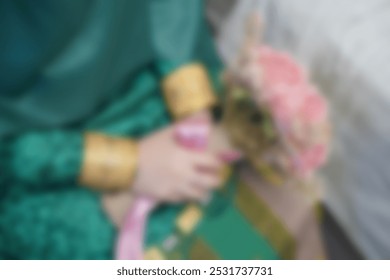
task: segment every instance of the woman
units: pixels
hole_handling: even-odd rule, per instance
[[[201,1],[112,1],[95,0],[74,2],[64,1],[45,1],[37,5],[24,1],[1,2],[0,103],[0,181],[1,199],[0,214],[0,257],[8,259],[109,259],[113,257],[117,229],[101,206],[101,195],[115,191],[123,191],[138,195],[150,195],[161,203],[149,218],[145,238],[146,258],[205,258],[268,259],[296,257],[296,240],[261,200],[255,199],[251,189],[239,183],[235,175],[225,184],[219,176],[222,164],[212,152],[195,152],[182,148],[173,141],[171,124],[174,120],[199,117],[211,122],[209,110],[217,102],[207,72],[213,77],[215,89],[220,65],[203,18],[203,7]],[[195,203],[204,201],[214,189],[219,188],[223,184],[209,205]],[[257,226],[257,212],[263,224]]]

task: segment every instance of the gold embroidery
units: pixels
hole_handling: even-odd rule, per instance
[[[177,227],[182,233],[187,234],[191,233],[199,222],[202,217],[202,213],[198,206],[191,204],[177,217],[176,224]]]
[[[175,71],[166,78],[163,81],[162,85],[164,93],[169,109],[175,118],[181,118],[206,108],[210,107],[216,103],[216,98],[214,94],[205,68],[200,64],[195,63],[193,64],[189,64],[182,67]]]

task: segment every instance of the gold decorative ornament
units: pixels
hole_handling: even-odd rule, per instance
[[[177,227],[182,233],[187,234],[191,233],[197,225],[201,219],[203,215],[202,216],[202,212],[198,206],[194,204],[189,204],[191,205],[187,206],[185,210],[177,217],[176,221],[176,225]]]
[[[216,98],[211,86],[207,72],[202,64],[195,63],[193,64],[189,64],[181,67],[163,80],[162,86],[166,101],[171,112],[175,118],[179,119],[206,108],[213,106],[216,102]]]
[[[87,133],[84,137],[84,155],[80,178],[79,177],[80,184],[96,189],[103,190],[119,190],[129,188],[136,171],[138,156],[138,152],[137,145],[134,141],[117,137],[112,137],[98,133]]]

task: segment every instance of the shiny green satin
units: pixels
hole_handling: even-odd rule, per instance
[[[154,68],[158,74],[165,75],[179,65],[198,59],[212,68],[219,65],[203,17],[202,1],[154,0],[131,1],[123,0],[111,1],[97,0],[63,1],[49,1],[41,1],[37,4],[29,1],[1,1],[0,6],[0,41],[5,43],[1,44],[0,61],[0,136],[9,135],[33,129],[68,128],[82,128],[88,120],[130,88],[132,79],[146,68]]]

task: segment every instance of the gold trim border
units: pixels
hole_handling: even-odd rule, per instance
[[[241,181],[238,185],[238,191],[235,202],[239,210],[257,230],[261,234],[265,236],[283,259],[294,259],[296,254],[296,241],[279,219],[261,198],[245,183]]]

